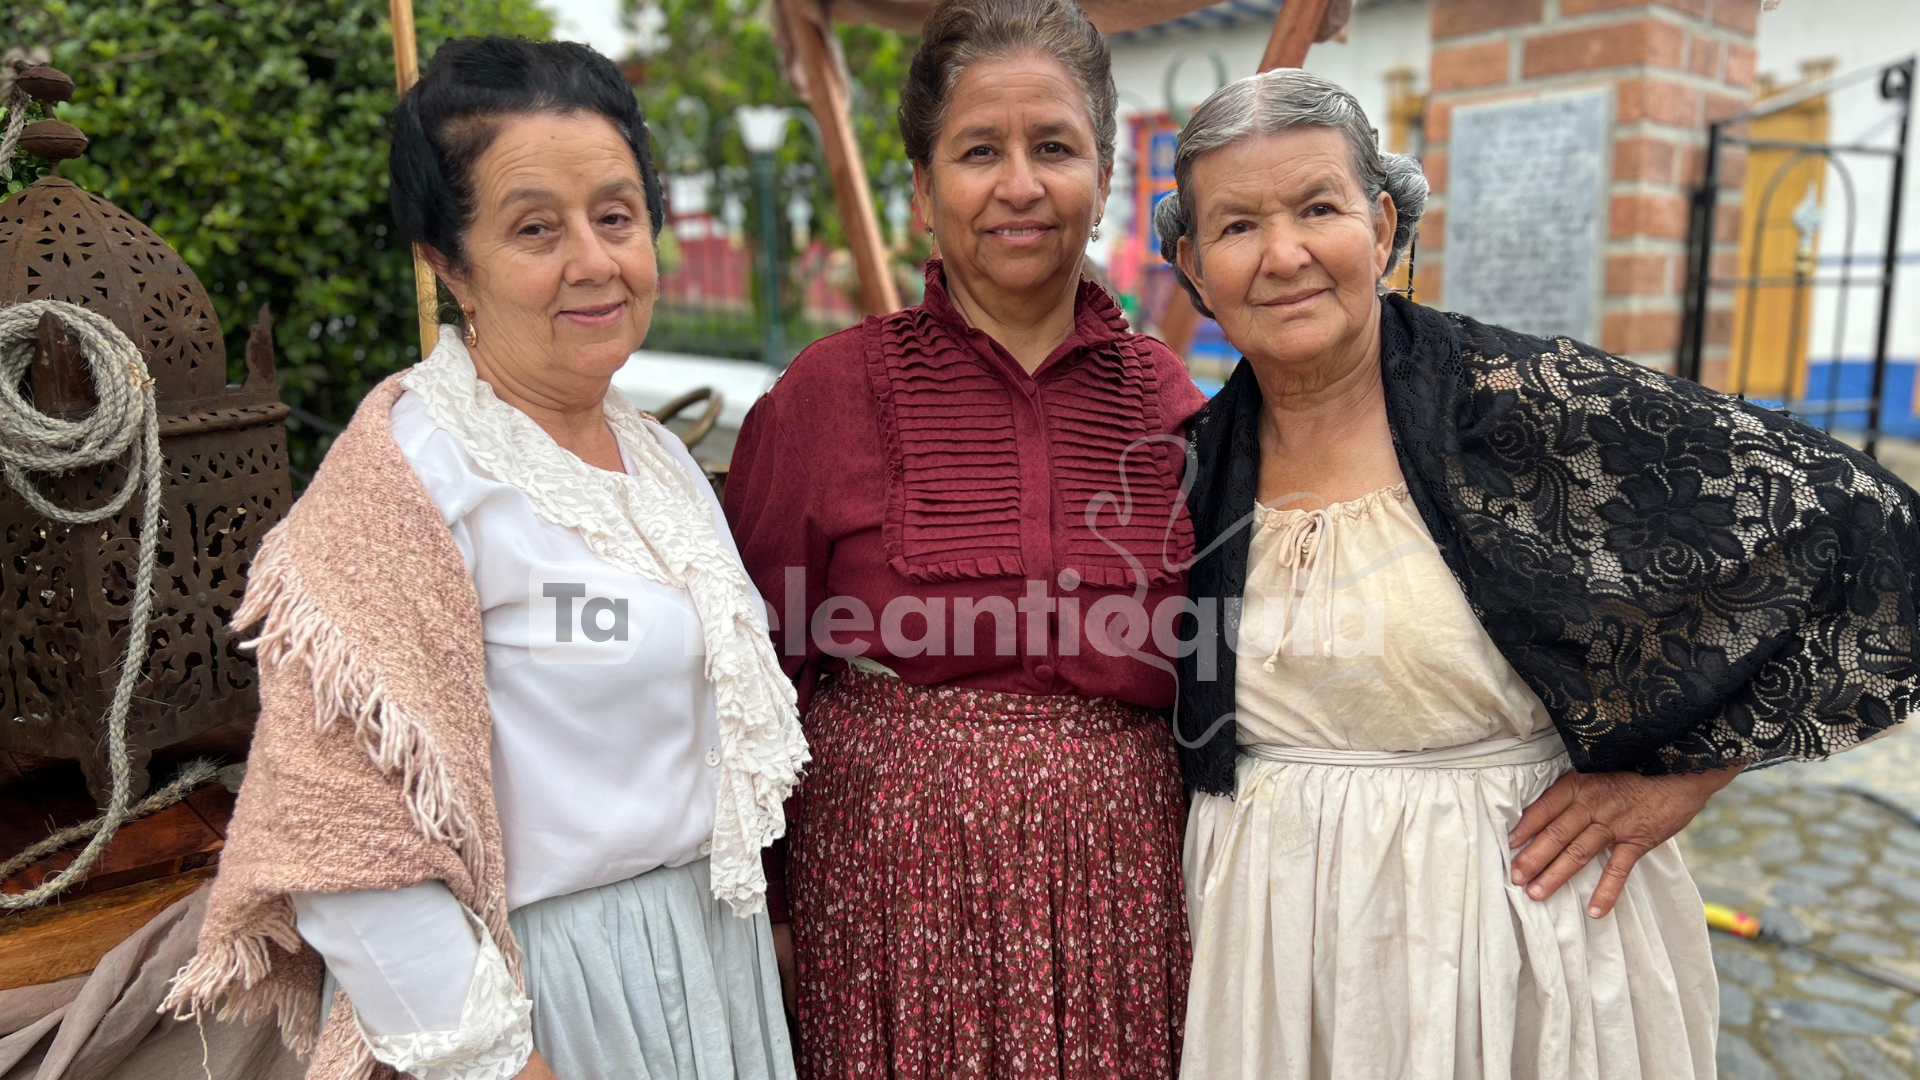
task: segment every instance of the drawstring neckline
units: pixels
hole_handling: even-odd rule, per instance
[[[1280,531],[1275,543],[1276,553],[1281,565],[1292,567],[1293,590],[1297,597],[1290,597],[1281,614],[1280,629],[1273,649],[1261,665],[1266,673],[1275,673],[1278,658],[1294,636],[1296,615],[1303,610],[1317,580],[1321,587],[1319,622],[1323,647],[1328,655],[1332,654],[1333,611],[1336,552],[1337,545],[1332,536],[1334,517],[1327,506],[1291,515],[1278,526]]]

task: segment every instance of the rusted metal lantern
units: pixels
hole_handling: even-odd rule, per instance
[[[241,597],[246,569],[265,532],[283,516],[291,500],[284,423],[287,407],[278,400],[268,314],[264,306],[247,348],[245,384],[230,388],[222,331],[204,288],[176,251],[136,218],[56,175],[49,175],[0,203],[0,305],[45,299],[69,301],[106,316],[139,347],[155,384],[165,479],[146,678],[137,688],[128,719],[128,741],[139,786],[151,752],[226,725],[245,725],[257,712],[256,667],[228,623]],[[47,521],[0,483],[0,749],[79,760],[95,796],[104,800],[108,783],[102,718],[121,662],[138,548],[138,498],[106,526],[72,527]],[[29,386],[35,408],[50,415],[77,416],[93,406],[87,367],[51,315],[42,320]],[[42,492],[64,506],[98,505],[125,480],[118,465],[42,480]],[[56,162],[84,151],[85,136],[57,120],[32,125],[20,145]],[[45,68],[22,71],[21,84],[51,108],[66,77]]]

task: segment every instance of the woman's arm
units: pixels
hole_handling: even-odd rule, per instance
[[[325,958],[328,969],[352,1000],[363,1028],[375,1035],[398,1035],[457,1027],[480,950],[459,903],[443,883],[431,882],[407,888],[336,893],[296,893],[292,895],[300,935]]]
[[[375,1058],[421,1080],[463,1080],[467,1077],[524,1075],[532,1056],[530,1004],[513,984],[498,950],[482,938],[485,933],[443,883],[430,882],[401,889],[291,894],[300,934],[322,957],[351,1002]]]
[[[1630,772],[1588,773],[1569,772],[1558,779],[1524,813],[1510,834],[1510,847],[1526,846],[1512,861],[1512,880],[1537,901],[1551,896],[1580,869],[1610,848],[1601,880],[1589,902],[1588,915],[1600,919],[1613,909],[1637,859],[1678,833],[1701,810],[1711,796],[1732,781],[1744,765],[1701,772],[1650,777]]]
[[[819,527],[814,511],[815,482],[805,453],[782,422],[778,386],[756,403],[743,422],[733,453],[723,507],[743,564],[767,606],[774,645],[785,670],[795,679],[804,716],[815,675],[811,661],[817,658],[806,624],[814,608],[824,601],[831,545]],[[789,593],[796,584],[805,591],[789,612]]]
[[[782,427],[776,393],[770,392],[756,403],[743,422],[733,453],[724,500],[725,513],[745,568],[768,606],[773,641],[785,671],[795,678],[803,716],[815,676],[811,639],[807,626],[813,607],[824,599],[831,548],[812,515],[813,482],[805,458]],[[764,852],[770,919],[773,923],[784,1000],[790,1013],[795,1006],[797,970],[792,950],[785,890],[785,838],[781,838]],[[795,568],[804,594],[793,610],[787,610],[789,568]]]

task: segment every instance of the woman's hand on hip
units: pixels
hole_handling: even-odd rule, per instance
[[[1529,897],[1541,901],[1552,895],[1582,867],[1611,848],[1600,881],[1589,902],[1588,914],[1598,919],[1612,911],[1635,864],[1644,855],[1679,832],[1715,793],[1737,776],[1741,765],[1701,773],[1653,777],[1628,772],[1564,774],[1528,808],[1510,833],[1510,847],[1527,846],[1512,859],[1513,884],[1526,886]]]
[[[515,1076],[514,1080],[558,1080],[555,1073],[550,1069],[539,1052],[535,1049],[531,1054],[525,1067]]]

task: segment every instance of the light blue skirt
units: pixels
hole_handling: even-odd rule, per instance
[[[511,913],[508,919],[524,954],[524,970],[531,1000],[534,1044],[557,1076],[572,1080],[795,1080],[795,1073],[769,922],[765,913],[744,920],[711,894],[708,859],[677,867],[663,867],[620,882],[533,903]]]
[[[679,867],[663,867],[620,882],[540,901],[509,913],[509,923],[524,953],[523,971],[531,1000],[534,1044],[556,1075],[566,1080],[793,1080],[796,1076],[768,917],[764,913],[743,920],[712,896],[707,858]],[[322,986],[323,1025],[338,985],[329,971]]]

